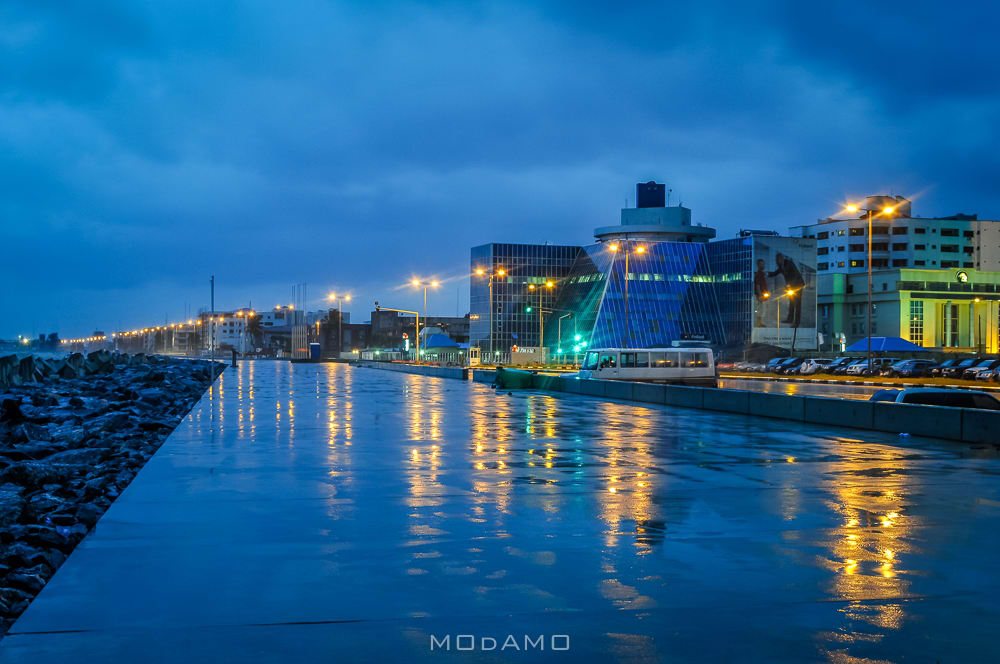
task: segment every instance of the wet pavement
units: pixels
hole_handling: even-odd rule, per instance
[[[523,392],[497,394],[484,385],[337,365],[249,362],[228,371],[157,453],[0,643],[0,662],[135,661],[287,662],[382,661],[976,662],[996,660],[995,626],[1000,618],[1000,462],[995,451],[954,443],[727,414]],[[457,651],[458,636],[473,635],[476,651]]]
[[[723,388],[764,392],[791,395],[828,397],[866,400],[877,391],[884,389],[893,389],[882,386],[851,385],[769,380],[761,380],[730,378],[721,378],[718,385]],[[902,389],[900,386],[894,389]]]

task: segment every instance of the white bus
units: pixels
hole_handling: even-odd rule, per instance
[[[637,349],[606,348],[587,351],[579,373],[580,378],[589,378],[667,383],[716,387],[717,379],[713,351],[708,348],[685,347],[681,348]]]

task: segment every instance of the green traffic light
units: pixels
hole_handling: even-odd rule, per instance
[[[525,310],[528,314],[529,313],[532,311],[532,307],[530,306],[529,306],[525,308]]]

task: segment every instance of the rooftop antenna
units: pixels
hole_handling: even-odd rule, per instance
[[[670,204],[670,200],[672,192],[672,189],[668,187],[667,192],[667,205],[669,208]]]

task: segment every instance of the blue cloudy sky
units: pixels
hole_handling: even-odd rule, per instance
[[[399,306],[417,305],[419,296],[401,285],[414,275],[448,279],[430,301],[432,314],[466,312],[468,247],[490,241],[586,243],[594,226],[614,223],[636,180],[665,180],[700,221],[727,237],[743,227],[784,229],[834,212],[846,197],[890,191],[916,197],[915,214],[974,212],[991,219],[1000,216],[1000,85],[995,33],[999,11],[986,5],[931,2],[833,3],[502,2],[149,1],[46,2],[6,0],[0,6],[0,222],[3,226],[0,337],[57,330],[65,337],[174,319],[208,304],[208,275],[217,275],[218,308],[290,302],[291,284],[307,281],[313,302],[332,289],[354,292],[353,319],[364,321],[374,299]]]

